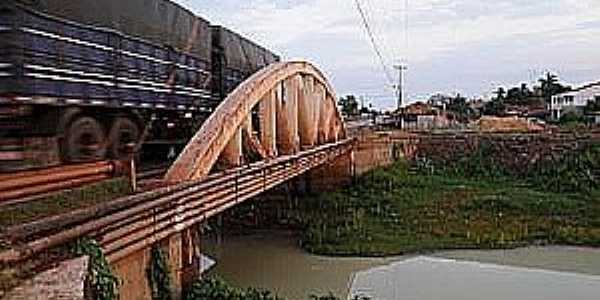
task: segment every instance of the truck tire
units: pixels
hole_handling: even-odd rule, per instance
[[[129,154],[127,149],[129,145],[133,145],[133,150],[137,152],[141,137],[141,132],[139,126],[135,122],[128,118],[121,117],[117,117],[113,122],[108,138],[109,142],[109,156],[114,159],[124,159]]]
[[[81,116],[76,118],[66,127],[62,148],[63,156],[63,160],[70,163],[91,162],[105,159],[107,150],[106,135],[103,126],[95,118],[87,116]]]

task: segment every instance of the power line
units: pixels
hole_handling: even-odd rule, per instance
[[[369,24],[364,11],[361,5],[359,0],[355,0],[356,7],[361,17],[364,26],[370,39],[372,45],[381,65],[386,78],[388,81],[388,83],[393,85],[393,80],[391,75],[389,71],[379,47],[377,43],[372,30]]]
[[[407,61],[408,60],[409,46],[409,0],[405,0],[404,7],[404,18],[403,22],[404,28],[404,57]]]
[[[386,34],[379,30],[382,21],[385,29],[385,17],[375,16],[380,11],[387,11],[383,5],[383,3],[378,3],[378,7],[384,9],[379,9],[373,5],[372,0],[362,0],[362,6],[363,10],[372,30],[374,39],[379,42],[380,48],[386,62],[391,61],[389,55],[391,53],[385,38]]]

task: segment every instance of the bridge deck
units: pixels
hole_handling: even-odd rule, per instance
[[[0,261],[7,262],[21,261],[47,249],[60,245],[83,236],[95,237],[101,244],[110,261],[116,261],[130,254],[145,248],[156,242],[206,219],[308,171],[329,162],[350,151],[353,146],[353,140],[347,139],[339,142],[324,145],[292,155],[282,156],[272,160],[265,161],[210,175],[204,180],[189,182],[157,189],[119,199],[87,209],[76,211],[8,229],[4,234],[27,244],[19,249],[13,249],[0,253]]]

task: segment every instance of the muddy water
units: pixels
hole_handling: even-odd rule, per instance
[[[236,286],[243,287],[251,286],[269,289],[288,299],[307,299],[310,294],[325,294],[329,292],[345,297],[352,293],[366,294],[376,299],[488,299],[492,300],[521,299],[537,300],[568,299],[600,299],[600,250],[557,247],[520,249],[501,251],[461,251],[441,252],[427,257],[423,256],[385,258],[329,258],[316,256],[305,253],[297,246],[297,238],[292,232],[268,231],[243,236],[227,237],[219,243],[210,240],[205,243],[206,252],[218,261],[212,272]]]
[[[219,276],[235,286],[242,287],[252,286],[269,289],[281,296],[290,299],[307,299],[310,294],[325,294],[332,292],[337,295],[348,295],[354,276],[357,272],[384,265],[393,260],[379,259],[327,258],[307,254],[297,246],[297,237],[291,232],[261,232],[245,236],[225,237],[218,246],[214,241],[203,244],[207,254],[211,255],[217,262],[216,267],[210,272]]]

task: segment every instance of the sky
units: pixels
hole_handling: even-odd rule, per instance
[[[213,23],[223,25],[236,31],[279,54],[285,59],[308,59],[325,72],[339,96],[350,94],[364,97],[376,107],[384,109],[395,106],[394,85],[398,75],[393,65],[400,63],[408,65],[405,81],[405,91],[410,101],[423,100],[436,93],[454,94],[458,92],[469,97],[486,97],[499,86],[512,86],[523,82],[531,84],[546,71],[556,72],[564,82],[575,85],[600,80],[600,0],[360,0],[384,59],[385,71],[374,51],[360,17],[354,0],[174,0]]]

